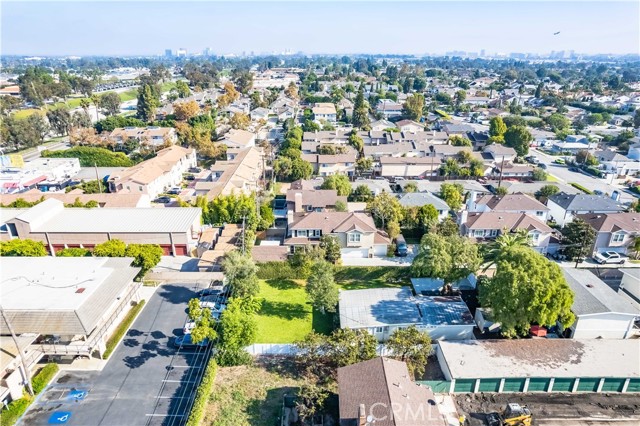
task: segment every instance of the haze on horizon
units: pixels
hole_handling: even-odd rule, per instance
[[[3,1],[1,7],[2,40],[1,53],[5,55],[102,55],[107,56],[160,55],[167,49],[185,48],[191,53],[210,47],[213,54],[268,53],[285,51],[302,51],[308,54],[353,54],[357,53],[410,54],[443,53],[451,50],[494,53],[548,53],[552,51],[573,50],[578,53],[640,54],[640,2],[527,2],[514,0],[510,2],[477,1],[473,2],[306,2],[170,2],[136,1],[96,2],[31,2]]]

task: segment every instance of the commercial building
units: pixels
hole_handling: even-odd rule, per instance
[[[438,361],[447,383],[449,392],[463,393],[474,392],[640,392],[640,353],[637,340],[567,339],[521,339],[517,340],[489,340],[439,341],[436,352]]]
[[[59,190],[67,186],[68,182],[80,171],[80,164],[78,158],[38,158],[23,164],[19,161],[12,164],[7,164],[3,163],[0,172],[0,194],[9,194],[21,192],[30,189],[38,188],[44,191]]]
[[[157,244],[163,248],[165,255],[188,255],[197,243],[201,227],[201,208],[98,208],[94,209],[74,208],[65,208],[60,200],[48,199],[33,207],[26,209],[1,209],[2,228],[7,230],[0,234],[0,241],[14,238],[29,239],[43,242],[52,254],[65,247],[82,247],[91,249],[96,245],[112,239],[119,239],[126,243]]]
[[[44,355],[102,355],[106,349],[106,342],[132,304],[139,301],[138,290],[142,284],[133,280],[140,270],[130,266],[133,258],[102,258],[86,257],[74,258],[38,257],[34,258],[20,257],[1,257],[0,264],[3,279],[1,284],[3,316],[0,320],[0,329],[2,353],[2,379],[0,383],[2,402],[22,397],[22,384],[26,377],[24,367],[31,370]],[[19,350],[11,337],[11,329],[17,337]],[[20,359],[18,350],[22,351],[26,361],[25,366]]]

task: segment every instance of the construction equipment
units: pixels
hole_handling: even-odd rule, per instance
[[[488,426],[532,426],[532,415],[530,411],[527,407],[523,407],[516,403],[508,403],[502,414],[496,413],[491,413],[486,416],[486,421]]]

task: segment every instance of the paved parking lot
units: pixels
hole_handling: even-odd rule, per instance
[[[209,353],[179,351],[171,346],[174,337],[182,334],[182,327],[186,318],[187,301],[196,295],[192,284],[180,283],[167,283],[155,292],[119,346],[101,372],[61,372],[51,386],[41,395],[21,421],[21,425],[38,425],[59,424],[85,426],[102,425],[107,426],[150,425],[179,426],[185,421],[184,413],[188,410]]]

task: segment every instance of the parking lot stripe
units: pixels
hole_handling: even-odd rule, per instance
[[[190,368],[199,369],[203,367],[198,366],[176,365],[173,366],[173,368]]]
[[[180,417],[180,418],[184,417],[184,414],[176,415],[178,414],[146,414],[146,416],[151,417]]]
[[[195,381],[190,381],[174,380],[170,380],[164,379],[163,382],[174,383],[179,383],[186,384],[195,383]]]

